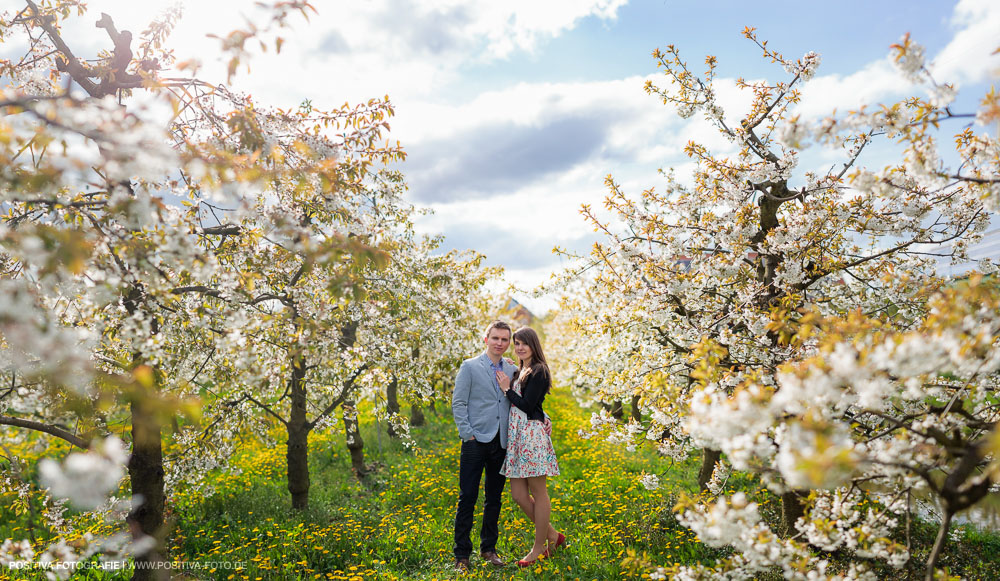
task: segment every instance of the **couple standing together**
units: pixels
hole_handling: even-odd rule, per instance
[[[551,376],[537,334],[527,326],[514,333],[506,322],[495,321],[487,327],[485,335],[486,351],[480,356],[464,361],[457,376],[452,403],[453,414],[462,441],[459,472],[460,491],[454,529],[454,551],[456,570],[469,571],[472,550],[471,533],[481,480],[485,471],[485,502],[480,539],[480,556],[495,566],[505,565],[496,552],[499,518],[506,477],[511,480],[511,496],[535,526],[534,542],[531,551],[516,564],[521,567],[532,565],[539,557],[548,557],[551,550],[565,543],[565,536],[554,529],[550,522],[551,506],[546,487],[546,477],[560,474],[550,436],[551,425],[542,408],[542,403],[551,386]],[[512,342],[519,366],[502,357]]]

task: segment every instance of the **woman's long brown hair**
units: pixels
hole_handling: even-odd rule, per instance
[[[550,378],[549,385],[547,392],[551,389],[551,382],[549,369],[537,333],[529,327],[522,327],[513,333],[512,340],[520,341],[525,344],[531,349],[532,355],[532,365],[529,371],[529,375],[538,372],[543,373],[543,377]],[[523,368],[524,362],[520,360],[519,375]]]

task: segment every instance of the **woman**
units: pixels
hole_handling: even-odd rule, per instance
[[[512,405],[509,417],[508,444],[506,458],[500,472],[509,478],[512,496],[525,514],[535,525],[534,543],[530,552],[516,564],[520,567],[530,566],[540,557],[548,557],[550,549],[565,544],[565,536],[554,529],[550,523],[551,505],[546,486],[546,477],[559,475],[559,471],[553,445],[543,426],[545,418],[542,403],[551,386],[550,373],[536,332],[526,326],[513,334],[514,351],[521,364],[512,387],[510,377],[501,371],[497,371],[498,384]]]

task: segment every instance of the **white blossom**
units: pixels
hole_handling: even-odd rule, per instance
[[[117,489],[125,472],[125,466],[129,455],[123,441],[112,435],[100,441],[89,452],[72,452],[61,465],[50,459],[46,458],[39,463],[39,473],[42,484],[50,489],[53,496],[68,499],[71,504],[80,508],[93,508],[104,502],[108,494]]]
[[[660,488],[660,484],[659,477],[655,474],[648,474],[644,473],[640,478],[640,482],[646,490],[656,490]]]

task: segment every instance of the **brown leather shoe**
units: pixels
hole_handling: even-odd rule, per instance
[[[496,567],[504,567],[505,563],[498,555],[495,551],[483,551],[481,554],[481,558],[485,561]]]
[[[466,573],[470,572],[471,568],[471,564],[470,560],[467,556],[466,558],[457,558],[455,562],[455,569],[457,572]]]

